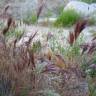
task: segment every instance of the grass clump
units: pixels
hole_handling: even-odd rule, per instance
[[[57,19],[55,23],[55,26],[59,27],[60,26],[66,26],[64,27],[69,26],[70,26],[76,23],[80,18],[79,14],[77,13],[73,10],[65,10],[67,11],[63,11],[59,17]]]
[[[19,40],[20,36],[22,36],[24,32],[24,30],[19,28],[16,28],[11,30],[7,33],[6,34],[6,38],[9,39],[13,37],[18,38]]]

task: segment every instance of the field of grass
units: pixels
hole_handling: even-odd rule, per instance
[[[35,30],[33,27],[33,23],[36,29],[37,27],[37,22],[40,15],[41,9],[42,11],[42,5],[41,8],[37,13],[38,14],[29,14],[26,18],[21,21],[15,21],[12,17],[8,17],[6,21],[7,22],[0,23],[0,96],[96,96],[96,36],[95,31],[92,35],[92,39],[87,42],[85,37],[83,36],[87,34],[87,33],[83,34],[83,30],[86,28],[87,24],[91,22],[91,21],[81,19],[81,17],[73,10],[63,11],[63,8],[58,9],[61,14],[58,17],[54,25],[59,28],[64,27],[68,27],[68,28],[72,27],[73,29],[69,31],[68,36],[65,37],[66,33],[65,31],[65,34],[62,30],[54,32],[54,34],[50,31],[46,32],[49,34],[44,33],[42,29],[40,36],[42,35],[45,39],[45,41],[40,41],[39,39],[38,29]],[[48,19],[51,15],[50,10],[46,16]],[[26,25],[27,27],[31,26],[30,29],[33,28],[31,31],[27,30],[26,29]],[[27,40],[23,38],[27,36]],[[21,40],[22,41],[20,46],[19,44]],[[25,34],[29,34],[30,32],[30,36]],[[94,19],[91,23],[93,24]],[[73,27],[74,24],[74,29]]]
[[[95,96],[96,94],[96,41],[95,43],[96,38],[94,36],[92,42],[91,41],[86,44],[83,38],[82,31],[85,27],[86,25],[86,21],[79,21],[75,26],[74,31],[69,33],[69,35],[66,39],[67,44],[66,42],[67,47],[62,46],[56,35],[54,36],[50,33],[46,36],[47,42],[50,44],[43,47],[40,41],[32,43],[34,39],[37,34],[37,32],[36,32],[30,37],[28,42],[26,42],[26,45],[17,46],[18,42],[22,38],[24,34],[24,30],[21,30],[17,27],[11,27],[12,25],[12,20],[13,19],[9,18],[6,26],[2,28],[0,35],[0,96]],[[12,40],[10,44],[8,39],[13,39]],[[14,37],[15,39],[11,38]]]

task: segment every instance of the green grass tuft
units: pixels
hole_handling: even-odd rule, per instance
[[[67,11],[63,11],[59,17],[57,19],[55,23],[55,26],[59,27],[63,26],[67,27],[65,26],[71,26],[77,22],[80,18],[79,14],[77,13],[73,10],[65,10]]]

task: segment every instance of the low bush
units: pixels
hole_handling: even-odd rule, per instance
[[[59,17],[57,19],[54,25],[58,27],[61,26],[70,26],[76,23],[80,18],[79,14],[77,13],[73,10],[65,10],[67,11],[63,11]]]

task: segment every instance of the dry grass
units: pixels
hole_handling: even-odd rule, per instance
[[[12,21],[11,17],[10,19],[9,17],[7,24],[7,26],[1,31],[0,38],[0,87],[0,96],[88,96],[88,89],[87,82],[85,79],[84,74],[80,67],[80,64],[82,64],[83,56],[79,55],[80,56],[70,59],[68,58],[65,60],[62,55],[58,54],[55,54],[52,50],[48,50],[47,54],[43,54],[43,56],[39,51],[39,53],[34,51],[33,47],[31,44],[32,41],[35,37],[37,33],[37,32],[29,38],[29,41],[24,45],[17,47],[16,44],[18,43],[18,39],[16,38],[9,47],[6,40],[5,35],[11,27]],[[85,25],[85,22],[81,23],[77,23],[77,25],[75,29],[75,35],[74,39],[75,41],[83,29]],[[73,43],[76,43],[70,41],[70,43],[71,47]],[[69,35],[69,39],[72,40],[70,36]],[[48,39],[50,38],[45,37]]]

